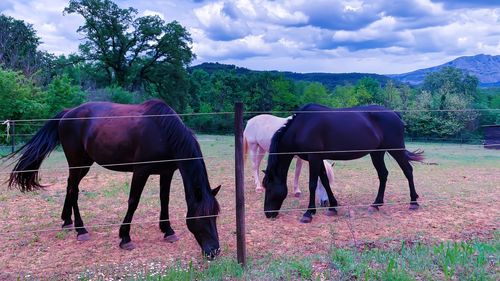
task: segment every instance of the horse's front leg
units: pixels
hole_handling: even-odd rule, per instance
[[[303,162],[299,157],[296,157],[296,164],[294,180],[294,193],[295,197],[299,197],[301,196],[301,192],[299,188],[299,180]]]
[[[318,179],[322,163],[321,160],[313,160],[309,158],[310,175],[309,180],[309,201],[308,210],[304,214],[300,221],[300,222],[305,223],[310,223],[312,220],[312,216],[316,213],[315,198],[316,191]]]
[[[169,201],[171,181],[174,173],[176,169],[173,169],[166,172],[160,176],[160,198],[161,206],[159,227],[164,234],[164,240],[171,243],[178,241],[179,239],[172,228],[169,219]]]
[[[129,196],[127,213],[121,226],[119,232],[119,236],[121,239],[120,246],[122,249],[131,250],[135,248],[135,247],[130,237],[130,225],[132,221],[133,215],[138,206],[143,189],[146,182],[149,176],[149,172],[148,172],[143,169],[135,169],[133,175],[132,179],[130,192]]]

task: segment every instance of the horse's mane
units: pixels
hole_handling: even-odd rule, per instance
[[[297,114],[293,114],[282,127],[275,132],[271,140],[268,159],[268,166],[274,173],[274,169],[278,166],[278,162],[279,154],[275,154],[280,152],[278,150],[279,148],[279,143],[280,143],[283,136],[286,132],[295,119],[296,115]]]
[[[199,144],[192,130],[185,125],[174,110],[161,100],[150,100],[141,104],[146,108],[144,115],[151,115],[165,131],[166,142],[168,143],[172,150],[176,152],[176,157],[181,158],[194,158],[203,157]],[[195,216],[202,216],[214,214],[218,214],[220,209],[218,202],[211,193],[206,167],[203,159],[197,160],[185,160],[193,162],[193,166],[197,161],[201,166],[201,171],[196,172],[189,175],[190,179],[195,183],[194,186],[195,197],[199,198],[200,202],[195,207]],[[208,188],[201,188],[204,186]]]

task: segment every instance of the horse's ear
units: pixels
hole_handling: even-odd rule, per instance
[[[220,191],[221,185],[219,185],[219,186],[211,190],[212,195],[215,197],[218,193]]]

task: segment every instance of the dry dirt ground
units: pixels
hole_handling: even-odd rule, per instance
[[[304,256],[325,253],[333,246],[383,247],[403,241],[421,241],[432,243],[449,240],[490,239],[500,224],[500,210],[497,205],[500,194],[500,152],[485,150],[476,146],[466,146],[413,143],[408,145],[409,149],[424,148],[428,161],[439,165],[415,165],[414,172],[416,187],[420,196],[421,208],[412,212],[404,202],[409,200],[407,182],[394,160],[386,156],[386,163],[390,173],[386,193],[386,204],[378,213],[370,214],[365,206],[374,200],[379,180],[369,158],[337,163],[334,167],[336,181],[333,190],[341,206],[337,217],[326,217],[320,210],[311,224],[298,223],[303,211],[281,212],[277,220],[266,220],[263,211],[263,194],[255,193],[249,162],[247,162],[245,179],[247,251],[251,260],[272,256]],[[82,182],[79,203],[84,222],[91,235],[91,241],[78,242],[74,231],[60,231],[60,214],[65,196],[66,162],[61,152],[56,152],[43,164],[41,173],[43,182],[50,185],[46,190],[27,194],[7,189],[5,182],[9,168],[2,164],[0,178],[0,280],[30,277],[45,279],[58,278],[73,279],[83,272],[104,267],[141,267],[146,269],[152,263],[166,265],[192,263],[203,267],[200,248],[186,227],[184,219],[186,208],[180,175],[176,173],[173,183],[170,210],[173,227],[181,240],[172,244],[163,241],[157,222],[159,215],[159,185],[157,176],[150,178],[133,221],[131,236],[137,247],[132,252],[119,249],[118,228],[126,210],[130,174],[113,172],[95,166]],[[218,228],[223,256],[232,257],[236,255],[233,139],[229,136],[201,136],[200,140],[212,186],[223,185],[218,197],[221,207]],[[306,188],[307,167],[301,176],[302,198],[293,197],[290,184],[293,171],[289,173],[289,195],[282,209],[301,209],[307,206],[308,192]]]

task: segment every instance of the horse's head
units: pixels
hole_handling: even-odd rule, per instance
[[[286,179],[284,182],[274,175],[273,171],[267,170],[265,173],[262,184],[265,189],[265,197],[264,208],[265,214],[267,218],[276,218],[282,205],[282,204],[287,196],[288,189],[286,183]]]
[[[219,211],[219,206],[215,197],[221,188],[219,186],[211,191],[210,198],[204,198],[193,214],[188,209],[188,217],[186,221],[189,230],[194,235],[196,240],[202,249],[203,255],[207,257],[210,260],[214,259],[220,252],[219,240],[216,223],[216,217]]]

